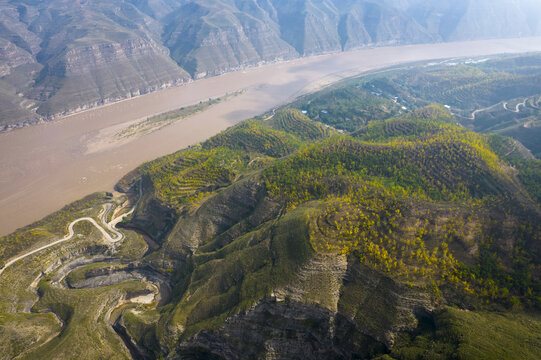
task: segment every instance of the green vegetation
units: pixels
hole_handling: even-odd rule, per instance
[[[287,108],[236,125],[197,146],[148,162],[126,176],[117,186],[127,191],[135,182],[144,191],[136,213],[122,225],[140,230],[145,236],[129,231],[122,243],[106,247],[95,227],[78,224],[79,239],[23,260],[0,276],[1,311],[6,314],[8,339],[24,331],[36,342],[17,345],[0,341],[8,353],[22,346],[27,357],[129,357],[119,333],[131,340],[125,343],[142,358],[209,357],[233,353],[245,359],[272,355],[284,358],[299,357],[292,351],[311,349],[321,357],[417,359],[535,358],[541,348],[539,312],[541,305],[541,164],[516,139],[492,134],[480,134],[464,128],[443,104],[404,109],[422,104],[408,94],[427,91],[419,85],[435,76],[432,94],[445,84],[462,90],[447,95],[466,100],[467,91],[475,91],[480,101],[483,80],[493,84],[519,76],[508,69],[508,75],[499,74],[506,65],[485,63],[415,70],[416,91],[398,83],[412,71],[348,81],[297,101],[292,109]],[[97,194],[15,234],[45,231],[51,235],[64,233],[70,216],[97,216],[105,202],[117,201]],[[124,275],[134,268],[156,275],[160,281],[130,283]],[[64,322],[61,328],[44,317],[23,318],[22,311],[52,312]],[[152,299],[158,282],[162,285],[160,302]],[[50,341],[32,335],[42,326]],[[388,95],[393,88],[401,90],[401,97]],[[114,285],[102,286],[107,275]],[[17,321],[24,325],[20,331],[12,327]],[[143,296],[139,303],[129,300]]]
[[[541,185],[538,180],[541,179],[541,160],[525,160],[517,163],[519,169],[519,173],[518,177],[528,191],[532,198],[539,204],[541,204]]]
[[[339,85],[312,95],[308,95],[290,105],[296,108],[307,112],[309,118],[323,123],[338,129],[348,131],[353,131],[369,122],[377,120],[383,120],[404,112],[399,105],[388,99],[382,98],[361,88],[359,84],[355,83],[348,86]]]
[[[474,312],[452,308],[445,308],[436,315],[434,325],[427,323],[422,326],[418,334],[404,334],[397,342],[388,359],[406,360],[413,359],[448,359],[453,358],[466,360],[473,359],[537,359],[541,348],[537,335],[541,330],[541,322],[538,314]]]
[[[501,229],[492,220],[494,199],[500,197],[504,202],[520,198],[520,194],[506,173],[501,171],[501,165],[481,136],[445,124],[427,123],[422,126],[411,123],[422,130],[413,142],[409,136],[396,138],[393,130],[391,142],[380,142],[384,133],[380,131],[394,122],[385,122],[382,126],[369,126],[364,136],[379,139],[378,145],[343,137],[332,139],[305,149],[294,156],[271,165],[263,175],[271,195],[285,201],[290,209],[311,200],[325,200],[325,206],[313,222],[312,241],[314,249],[325,252],[355,253],[362,262],[406,281],[422,280],[423,284],[456,283],[467,293],[473,294],[476,287],[479,297],[513,303],[509,290],[515,295],[524,293],[531,285],[522,286],[511,279],[517,275],[529,284],[532,280],[530,270],[520,276],[520,271],[497,273],[488,269],[481,255],[479,266],[465,272],[461,261],[472,263],[467,251],[484,244],[486,253],[498,260],[491,245],[500,241],[493,238]],[[536,256],[521,260],[522,256],[512,255],[517,268],[527,269]],[[538,238],[540,228],[525,228],[524,238]],[[512,226],[518,234],[525,223],[515,222]],[[449,245],[465,248],[466,252],[449,251]],[[532,240],[517,246],[524,246],[520,252],[534,246]],[[456,203],[452,206],[436,203],[441,201]],[[410,209],[424,209],[421,213]]]
[[[258,153],[273,157],[282,157],[292,152],[295,148],[295,138],[287,133],[269,128],[264,123],[253,120],[249,120],[233,127],[213,137],[201,145],[205,149],[210,149],[222,147],[234,150],[240,150],[247,153]],[[288,122],[294,127],[296,125],[290,121],[296,118],[292,115]],[[284,127],[283,122],[277,125]]]
[[[108,310],[113,308],[130,292],[134,293],[146,289],[146,284],[132,282],[97,289],[87,290],[73,290],[57,289],[50,286],[46,281],[42,281],[39,286],[41,297],[34,309],[39,312],[50,311],[56,314],[64,324],[60,335],[38,349],[23,357],[28,359],[43,358],[68,358],[95,359],[101,357],[113,359],[130,359],[129,355],[124,349],[120,339],[114,333],[107,323],[111,321],[108,317]]]
[[[307,209],[301,209],[289,213],[279,221],[267,224],[236,239],[219,250],[207,253],[200,253],[193,257],[193,268],[190,272],[190,283],[181,299],[175,307],[171,321],[176,326],[180,325],[186,329],[182,337],[188,337],[204,329],[218,329],[228,316],[250,308],[255,302],[271,293],[276,288],[285,284],[294,277],[300,267],[312,254],[308,239]]]
[[[499,157],[506,160],[518,170],[518,178],[533,200],[539,204],[541,204],[541,185],[539,180],[541,179],[541,160],[535,159],[527,149],[515,140],[497,135],[493,135],[489,139],[490,146]]]
[[[79,217],[87,216],[92,217],[96,217],[101,209],[98,205],[104,202],[106,198],[105,193],[97,193],[88,196],[67,206],[37,222],[22,228],[10,234],[0,238],[0,264],[27,249],[40,245],[44,245],[65,236],[68,232],[67,228],[70,222]],[[86,224],[79,224],[84,228],[83,232],[87,233],[90,227]]]
[[[136,136],[141,136],[155,131],[195,114],[203,111],[216,104],[229,99],[239,94],[238,92],[233,94],[224,96],[223,98],[210,99],[207,101],[168,112],[147,118],[122,130],[115,134],[115,138],[119,140],[125,139]]]
[[[284,109],[272,115],[272,119],[268,120],[268,124],[271,128],[289,133],[302,140],[307,141],[313,141],[322,139],[328,137],[331,132],[324,126],[312,121],[305,115],[301,111],[293,109]]]
[[[540,55],[534,55],[506,57],[482,62],[456,63],[448,63],[444,65],[416,68],[412,70],[390,72],[383,76],[373,76],[367,80],[360,80],[358,85],[367,91],[373,92],[383,99],[394,99],[400,104],[410,107],[424,106],[431,103],[446,104],[456,116],[458,121],[463,125],[478,132],[495,133],[516,139],[526,146],[536,156],[541,155],[541,146],[539,140],[541,134],[539,102],[541,98],[541,76]]]
[[[69,283],[73,285],[80,281],[86,279],[89,273],[96,272],[101,270],[104,271],[108,271],[125,268],[126,265],[107,263],[94,263],[87,266],[81,267],[73,271],[68,275],[66,279]]]
[[[147,171],[161,200],[168,204],[174,205],[197,201],[198,198],[217,189],[231,184],[235,177],[238,168],[244,166],[244,162],[240,155],[228,149],[215,149],[211,150],[191,150],[184,152],[179,156],[173,155],[174,159],[165,158],[150,165]]]
[[[159,344],[156,338],[156,330],[157,324],[160,318],[160,314],[157,310],[142,312],[135,309],[128,309],[122,313],[122,325],[126,328],[127,334],[139,344],[141,344],[146,348],[156,352],[160,350],[158,348]]]
[[[276,113],[271,120],[251,120],[232,127],[208,140],[200,145],[161,158],[145,164],[121,181],[124,185],[132,182],[134,177],[143,174],[149,176],[157,197],[166,204],[178,210],[186,204],[196,204],[219,189],[231,185],[243,172],[256,170],[262,167],[274,158],[278,158],[292,153],[301,146],[302,140],[315,140],[325,138],[332,133],[323,126],[312,122],[299,111],[285,109]]]
[[[82,222],[73,227],[76,234],[75,239],[47,249],[19,261],[4,271],[0,277],[0,348],[4,350],[0,358],[4,359],[12,358],[16,355],[22,358],[80,358],[95,359],[101,356],[126,359],[130,357],[121,341],[110,327],[108,311],[127,298],[147,289],[149,285],[142,283],[125,283],[87,290],[74,290],[63,288],[63,280],[58,283],[61,273],[56,272],[65,264],[76,258],[92,262],[93,256],[116,256],[119,262],[138,260],[145,254],[147,247],[140,235],[126,230],[126,236],[118,250],[105,245],[101,233],[92,225]],[[7,237],[9,239],[21,239],[20,234],[37,234],[39,229],[46,231],[47,237],[33,237],[35,247],[44,239],[51,241],[66,236],[68,223],[81,216],[97,217],[103,209],[103,204],[112,200],[105,194],[98,193],[69,205],[58,212]],[[96,271],[113,266],[105,263],[91,264],[67,272],[67,282],[75,284]],[[29,249],[21,246],[19,251],[24,252]],[[117,267],[126,267],[117,263]]]
[[[509,164],[507,140],[475,133],[455,125],[453,116],[442,106],[430,105],[397,117],[380,120],[360,121],[351,135],[340,135],[314,123],[299,111],[285,109],[262,120],[252,120],[235,126],[198,146],[146,164],[137,171],[138,176],[148,176],[156,199],[177,210],[179,220],[166,239],[167,248],[190,258],[173,272],[177,281],[174,305],[163,308],[161,315],[167,319],[167,329],[177,329],[174,336],[164,332],[153,322],[141,324],[130,314],[131,330],[149,351],[156,351],[148,342],[149,337],[170,345],[188,340],[200,332],[211,331],[220,332],[227,324],[226,319],[250,310],[258,301],[292,286],[304,295],[293,294],[297,300],[313,302],[358,318],[357,324],[385,339],[389,327],[410,322],[414,315],[397,309],[400,298],[364,309],[355,301],[368,292],[362,283],[345,283],[339,296],[322,283],[320,289],[305,277],[312,267],[333,258],[346,257],[349,268],[360,266],[385,280],[380,299],[405,292],[436,305],[449,303],[481,310],[535,308],[540,305],[541,286],[535,270],[540,267],[537,242],[541,234],[536,207],[525,194],[532,189],[522,172],[517,173]],[[419,337],[410,344],[400,343],[389,355],[407,359],[413,346],[422,348],[424,356],[455,353],[458,345],[445,343],[432,337],[432,346]],[[267,200],[282,207],[277,217],[274,206],[253,204],[239,190],[252,182],[264,187]],[[232,216],[243,211],[236,201],[247,202],[249,216]],[[183,184],[188,179],[195,182],[188,192]],[[513,238],[512,248],[502,245]],[[531,184],[539,183],[532,174]]]
[[[366,89],[371,89],[385,96],[397,96],[401,102],[414,103],[435,102],[471,112],[476,109],[488,107],[503,101],[541,93],[539,82],[541,71],[539,64],[539,55],[533,55],[529,57],[530,62],[514,69],[515,71],[510,73],[506,65],[513,62],[515,58],[511,57],[500,60],[466,64],[448,64],[392,73],[372,80],[362,86]]]
[[[365,180],[375,181],[391,187],[399,187],[408,191],[437,200],[463,199],[501,193],[506,174],[500,171],[497,158],[484,143],[479,135],[446,125],[441,125],[435,135],[424,137],[419,137],[414,141],[399,139],[377,144],[360,141],[345,137],[338,137],[305,149],[287,160],[278,162],[269,167],[264,176],[271,194],[289,199],[289,208],[305,200],[321,198],[339,186],[347,186],[347,178],[352,176],[354,182]],[[368,133],[365,137],[375,137],[374,133]],[[343,181],[337,182],[337,177]]]
[[[52,314],[28,314],[19,313],[15,314],[0,314],[0,337],[2,340],[0,343],[1,359],[12,359],[21,354],[33,348],[38,347],[60,332],[60,325]]]
[[[131,260],[135,260],[141,258],[146,253],[149,248],[144,239],[143,236],[133,231],[124,231],[125,238],[120,245],[116,248],[118,257]]]

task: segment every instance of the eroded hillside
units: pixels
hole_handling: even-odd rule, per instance
[[[522,169],[511,166],[505,155],[506,138],[478,134],[456,125],[456,120],[443,106],[433,105],[409,111],[390,99],[378,97],[354,84],[339,90],[327,90],[294,103],[302,110],[285,108],[239,124],[198,145],[145,164],[127,175],[117,186],[129,195],[95,194],[2,239],[2,262],[7,265],[0,276],[3,357],[38,358],[142,358],[146,359],[341,358],[475,358],[480,354],[517,359],[536,358],[540,344],[534,336],[540,329],[539,307],[540,211],[530,184],[540,181],[533,175],[528,186],[521,176]],[[73,238],[10,264],[8,260],[65,236],[67,224],[82,216],[96,220],[76,223]],[[118,225],[125,237],[113,243],[101,232],[123,214],[129,215]],[[483,330],[489,322],[499,330]],[[343,94],[338,103],[333,91]]]

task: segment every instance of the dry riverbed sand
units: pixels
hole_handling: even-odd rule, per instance
[[[72,115],[44,124],[0,134],[0,236],[40,218],[89,193],[110,190],[123,175],[143,162],[178,150],[201,141],[242,120],[261,114],[302,94],[314,91],[343,78],[386,67],[416,61],[461,57],[471,57],[505,53],[518,53],[541,50],[541,38],[526,38],[377,48],[305,58],[283,63],[273,64],[196,81],[189,84],[134,98]],[[151,116],[233,93],[239,91],[243,93],[212,106],[204,111],[148,134],[114,142],[113,135],[125,128]]]

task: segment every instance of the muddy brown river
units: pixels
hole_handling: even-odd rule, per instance
[[[495,54],[541,51],[541,38],[526,38],[377,48],[298,59],[290,62],[273,64],[205,79],[72,115],[47,123],[0,134],[0,236],[41,218],[66,204],[95,191],[110,191],[123,175],[143,162],[181,149],[201,141],[240,121],[265,112],[299,96],[344,78],[393,65],[424,60],[481,56]],[[152,133],[122,141],[115,140],[114,135],[131,124],[147,117],[237,91],[243,92],[204,111]]]

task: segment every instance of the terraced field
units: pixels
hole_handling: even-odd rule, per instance
[[[494,133],[515,138],[526,146],[536,156],[541,155],[541,147],[539,140],[541,115],[539,108],[539,102],[541,91],[541,74],[540,55],[532,55],[516,57],[512,56],[479,62],[472,61],[448,62],[443,65],[419,68],[413,70],[390,73],[383,76],[374,76],[369,81],[363,80],[356,85],[374,93],[383,101],[390,99],[405,106],[422,106],[432,102],[447,105],[462,125],[477,132]]]
[[[271,116],[273,117],[268,121],[268,125],[274,129],[286,132],[287,133],[292,134],[302,140],[309,141],[313,141],[325,138],[329,136],[331,132],[328,128],[312,121],[305,115],[301,111],[292,109],[286,109],[281,111]]]
[[[235,150],[240,150],[248,153],[252,152],[261,153],[273,157],[279,157],[284,156],[290,153],[296,148],[292,138],[287,133],[269,128],[259,123],[252,121],[248,121],[225,131],[202,144],[203,148],[207,149],[221,147],[229,148]]]
[[[324,126],[313,122],[299,111],[284,109],[272,115],[266,120],[251,120],[231,128],[219,134],[198,146],[160,159],[142,166],[136,173],[148,173],[161,200],[177,208],[191,202],[196,202],[221,188],[231,185],[238,175],[247,170],[256,169],[272,159],[283,157],[295,151],[303,141],[313,141],[330,136],[333,132]]]
[[[350,84],[346,82],[347,86],[339,85],[305,97],[290,105],[295,108],[306,112],[307,116],[312,119],[341,130],[352,131],[360,126],[374,120],[382,120],[405,112],[405,109],[390,99],[379,96],[375,92],[363,89],[358,83],[354,82]]]

